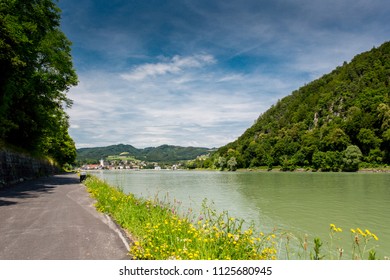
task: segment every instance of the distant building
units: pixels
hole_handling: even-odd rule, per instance
[[[176,164],[172,165],[172,168],[170,169],[174,170],[178,170],[180,168],[180,164]]]
[[[96,170],[101,168],[101,166],[97,164],[90,164],[82,166],[82,169],[87,170]]]

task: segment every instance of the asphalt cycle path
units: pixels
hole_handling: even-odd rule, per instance
[[[129,241],[123,232],[108,216],[97,211],[93,205],[94,201],[89,195],[84,185],[80,184],[77,174],[63,174],[32,181],[28,181],[0,190],[0,260],[94,260],[114,260],[131,259],[128,255],[129,247]]]

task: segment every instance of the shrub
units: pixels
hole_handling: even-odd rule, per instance
[[[358,171],[362,156],[362,153],[358,146],[352,145],[347,147],[347,148],[343,153],[343,171],[350,171],[348,172],[354,171]]]

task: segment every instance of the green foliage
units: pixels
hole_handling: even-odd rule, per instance
[[[390,164],[390,79],[390,41],[379,47],[358,55],[349,63],[345,63],[330,73],[304,86],[279,101],[259,117],[253,126],[248,129],[235,141],[220,148],[213,156],[216,161],[219,157],[230,158],[229,151],[234,150],[237,161],[237,168],[249,168],[261,166],[281,166],[284,171],[292,170],[298,167],[312,167],[323,171],[356,170],[357,161],[363,160],[371,164]],[[361,151],[364,157],[351,159],[349,146],[357,146]]]
[[[226,166],[226,158],[221,156],[217,158],[219,159],[215,162],[215,165],[216,167],[222,169],[220,170],[224,170],[224,169]]]
[[[336,151],[330,151],[324,152],[318,151],[313,154],[312,162],[315,169],[319,169],[326,172],[329,171],[338,171],[341,169],[342,165],[342,155],[340,152]]]
[[[210,153],[210,149],[206,148],[192,147],[183,147],[167,145],[163,145],[158,147],[151,147],[143,149],[138,149],[130,145],[119,144],[105,147],[87,148],[83,148],[77,149],[77,160],[81,162],[96,162],[103,158],[104,159],[110,156],[119,155],[122,153],[128,153],[128,155],[137,159],[152,162],[161,162],[172,163],[183,160],[191,160],[196,158],[199,156]]]
[[[227,162],[227,166],[229,171],[234,171],[237,169],[236,165],[237,167],[237,162],[235,157],[231,157]]]
[[[209,153],[209,149],[200,147],[184,147],[168,145],[161,145],[163,146],[147,148],[140,150],[140,154],[139,158],[147,161],[164,162],[174,162],[182,160],[188,160],[193,159],[199,156]]]
[[[377,149],[379,148],[382,141],[381,139],[376,136],[373,130],[365,128],[361,128],[357,136],[361,149],[364,155],[368,155],[369,151],[372,149]]]
[[[318,238],[314,238],[314,249],[313,247],[314,254],[311,255],[311,259],[314,260],[319,260],[323,259],[323,256],[320,255],[322,245],[323,245],[322,241]]]
[[[72,102],[66,96],[66,91],[72,86],[77,84],[77,77],[73,67],[70,52],[70,43],[60,29],[60,10],[52,0],[25,1],[17,0],[3,0],[0,4],[0,73],[2,73],[0,77],[0,139],[6,142],[30,151],[51,156],[61,163],[75,161],[75,147],[67,132],[68,126],[68,119],[64,111],[64,106],[70,107]],[[66,154],[61,154],[60,150]]]
[[[348,146],[346,150],[344,151],[343,156],[343,164],[344,162],[343,169],[345,171],[356,171],[359,169],[359,165],[361,161],[362,156],[362,152],[360,150],[358,146],[357,146],[351,145],[353,146]]]
[[[281,164],[281,170],[284,171],[294,171],[296,168],[296,163],[295,158],[287,158],[289,157],[285,155],[283,156],[282,156],[280,160]]]
[[[369,253],[368,260],[376,260],[376,251],[374,250],[370,250]]]

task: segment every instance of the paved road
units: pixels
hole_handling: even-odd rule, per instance
[[[7,260],[17,259],[22,260],[34,259],[39,260],[49,259],[68,260],[99,259],[103,260],[116,259],[128,259],[128,245],[126,239],[119,229],[107,216],[96,211],[93,205],[93,200],[89,197],[84,185],[80,184],[78,176],[74,174],[66,174],[33,181],[29,181],[0,191],[0,259]]]

